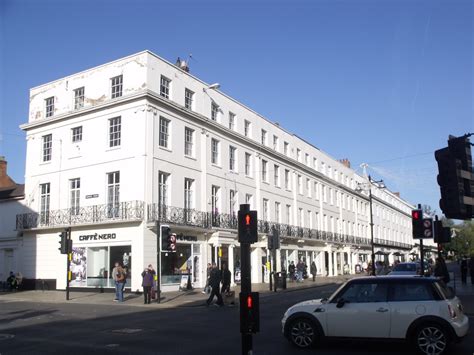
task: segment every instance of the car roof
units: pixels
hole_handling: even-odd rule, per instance
[[[419,276],[407,275],[383,275],[381,276],[373,276],[357,277],[352,279],[347,282],[350,283],[355,282],[366,283],[370,283],[374,281],[386,283],[394,283],[402,281],[407,282],[425,282],[429,283],[438,281],[438,278],[434,277]]]

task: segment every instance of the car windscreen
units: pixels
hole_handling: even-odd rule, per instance
[[[416,264],[399,264],[394,267],[393,271],[411,272],[415,272],[417,271],[417,267]]]

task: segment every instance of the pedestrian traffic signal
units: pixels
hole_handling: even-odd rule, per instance
[[[247,334],[259,332],[259,292],[241,292],[239,296],[240,298],[240,323],[241,333]]]
[[[169,239],[171,234],[171,230],[169,226],[170,225],[163,225],[160,227],[160,231],[161,235],[160,234],[161,242],[161,251],[165,252],[168,251],[169,251]]]
[[[424,218],[423,221],[423,235],[422,233],[423,238],[427,239],[431,239],[434,238],[433,231],[433,219],[431,218]]]
[[[176,245],[177,237],[175,233],[171,233],[168,235],[167,244],[167,250],[171,252],[175,252],[176,250]]]
[[[59,234],[60,240],[59,242],[60,246],[58,249],[61,253],[62,254],[67,254],[68,252],[68,246],[67,231],[64,231]]]
[[[412,210],[412,234],[413,238],[418,239],[423,238],[423,211],[420,209],[414,209],[416,210]]]
[[[240,243],[253,243],[258,241],[257,222],[257,211],[248,211],[244,212],[240,210],[238,212],[238,238]]]
[[[460,137],[449,136],[448,147],[435,151],[435,159],[437,160],[439,173],[437,179],[441,191],[440,207],[446,217],[458,219],[470,219],[473,215],[473,207],[465,200],[474,197],[474,182],[472,165],[471,146],[468,135]]]
[[[272,233],[271,235],[267,235],[267,240],[268,244],[267,246],[269,250],[275,250],[280,248],[279,231],[274,227],[272,227]]]

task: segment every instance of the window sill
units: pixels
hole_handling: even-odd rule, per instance
[[[109,151],[113,151],[121,149],[121,148],[120,144],[119,146],[112,147],[108,147],[105,151],[107,152]]]
[[[47,161],[41,161],[40,165],[39,163],[40,167],[42,165],[47,165],[51,164],[51,160]]]
[[[214,163],[211,163],[211,167],[212,166],[216,168],[222,169],[222,166],[219,165]]]
[[[195,157],[187,155],[183,156],[187,159],[188,159],[192,160],[197,161],[197,159]]]
[[[163,150],[167,152],[172,153],[172,150],[166,147],[160,146],[159,145],[159,149]]]

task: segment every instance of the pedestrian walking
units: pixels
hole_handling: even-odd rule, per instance
[[[210,273],[212,269],[212,267],[211,263],[209,263],[207,264],[206,275],[206,283],[204,288],[202,292],[203,294],[208,293],[210,293],[210,286],[209,282],[210,278]]]
[[[151,274],[153,278],[153,280],[151,288],[151,298],[152,300],[156,299],[156,281],[157,283],[156,271],[153,267],[152,264],[148,264],[148,269]]]
[[[305,266],[303,262],[300,260],[297,265],[296,267],[297,273],[297,282],[302,282],[303,280],[303,275]]]
[[[212,302],[215,295],[218,298],[216,303],[219,307],[224,305],[222,297],[220,293],[220,288],[219,290],[221,279],[221,273],[219,269],[217,267],[216,263],[212,263],[212,269],[210,272],[209,284],[212,289],[211,293],[206,303],[208,307]]]
[[[222,272],[221,270],[222,276],[222,286],[221,293],[229,292],[230,291],[231,277],[231,273],[227,267],[226,263],[224,261],[222,264]]]
[[[315,263],[314,260],[311,264],[310,271],[312,275],[313,279],[313,282],[315,282],[315,280],[317,272],[317,268]]]
[[[295,272],[296,268],[293,261],[291,261],[288,269],[289,270],[290,278],[290,282],[293,282],[295,279]]]
[[[464,256],[461,261],[460,266],[461,278],[462,284],[466,284],[467,280],[468,265],[468,261],[466,257]]]
[[[114,280],[115,284],[115,297],[114,301],[123,302],[123,293],[124,283],[126,279],[126,276],[125,271],[121,266],[119,262],[116,262],[112,272],[112,276]]]
[[[144,298],[144,304],[150,304],[151,302],[151,291],[153,284],[154,280],[154,276],[152,272],[153,270],[149,268],[145,268],[141,275],[142,277],[142,283]]]
[[[448,270],[445,262],[444,260],[441,256],[436,259],[436,261],[434,269],[434,276],[438,277],[442,280],[447,284],[450,280],[450,278]]]
[[[469,267],[471,280],[471,284],[473,284],[474,286],[474,256],[471,256],[469,263]]]

